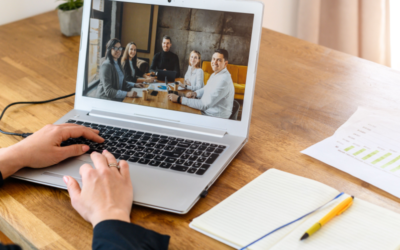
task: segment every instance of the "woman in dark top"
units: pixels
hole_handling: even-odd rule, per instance
[[[126,81],[121,65],[121,56],[123,49],[119,40],[113,37],[107,44],[106,59],[100,67],[100,83],[97,90],[97,97],[103,99],[113,100],[118,101],[123,101],[125,97],[136,97],[138,94],[134,91],[130,90],[135,87],[140,88],[145,87],[140,83],[131,83]]]
[[[155,79],[149,76],[148,76],[137,67],[137,47],[135,43],[131,42],[129,42],[126,47],[123,55],[121,60],[121,64],[124,72],[125,78],[126,81],[136,83],[138,78],[139,77],[143,77],[147,79],[150,82],[154,80]]]
[[[133,199],[133,192],[128,163],[124,161],[117,162],[113,155],[107,151],[101,153],[92,153],[91,158],[94,164],[95,168],[88,164],[84,164],[80,170],[83,183],[81,188],[75,179],[69,176],[63,176],[71,198],[73,208],[87,221],[94,227],[92,249],[128,249],[159,250],[168,249],[169,237],[130,223],[130,215]],[[0,186],[4,185],[2,181],[24,167],[39,168],[51,166],[67,158],[81,155],[89,150],[89,146],[83,144],[60,147],[61,142],[70,138],[84,137],[100,144],[105,140],[98,135],[99,131],[75,124],[62,124],[60,125],[47,125],[27,138],[7,148],[0,149]],[[0,245],[0,250],[6,249],[11,250],[21,250],[18,245]]]

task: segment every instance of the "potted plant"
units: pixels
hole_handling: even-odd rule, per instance
[[[60,25],[60,29],[62,33],[66,36],[71,36],[80,35],[81,31],[82,16],[83,4],[83,0],[62,0],[66,2],[62,4],[60,4],[57,8]]]

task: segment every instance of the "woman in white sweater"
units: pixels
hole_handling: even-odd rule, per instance
[[[201,56],[200,52],[194,50],[190,53],[189,62],[189,66],[187,71],[185,75],[185,82],[180,84],[181,87],[194,91],[198,90],[204,87],[204,73],[202,69],[201,68]]]

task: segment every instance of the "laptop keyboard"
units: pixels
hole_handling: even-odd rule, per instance
[[[68,123],[73,123],[96,129],[100,131],[99,135],[106,140],[102,143],[97,143],[84,138],[71,138],[61,144],[61,146],[66,146],[76,144],[85,144],[90,146],[89,154],[95,151],[101,153],[105,149],[112,153],[116,159],[125,160],[129,162],[137,163],[153,167],[161,168],[190,174],[203,175],[224,151],[227,146],[175,137],[171,137],[164,135],[154,134],[141,131],[132,130],[92,123],[73,120],[68,120]]]

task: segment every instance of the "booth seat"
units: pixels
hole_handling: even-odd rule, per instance
[[[233,98],[243,100],[244,98],[245,85],[246,81],[247,73],[247,66],[235,65],[229,64],[228,63],[227,68],[230,73],[231,74],[235,89],[235,97]],[[202,66],[202,68],[204,72],[204,84],[206,85],[208,80],[213,72],[211,65],[211,62],[207,61],[203,61]]]

